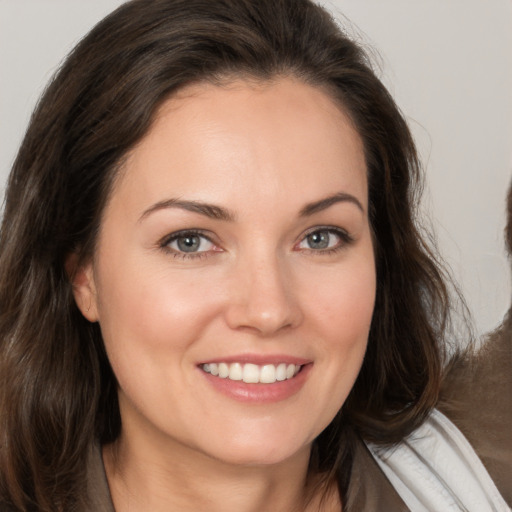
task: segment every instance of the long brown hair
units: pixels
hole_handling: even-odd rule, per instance
[[[343,500],[349,484],[352,446],[357,437],[379,443],[394,443],[419,425],[437,401],[450,300],[439,265],[418,230],[415,218],[421,184],[420,167],[410,131],[389,93],[376,76],[364,51],[342,32],[326,11],[307,0],[133,0],[120,7],[96,26],[71,53],[46,90],[32,118],[9,179],[0,239],[0,496],[5,503],[19,510],[72,511],[83,497],[85,463],[88,447],[96,440],[104,444],[115,440],[121,428],[115,379],[105,354],[99,326],[85,321],[75,305],[64,262],[73,252],[83,261],[92,255],[103,209],[117,171],[125,155],[148,131],[156,110],[174,91],[198,80],[221,83],[236,75],[266,80],[287,74],[328,91],[351,117],[363,141],[368,168],[370,220],[374,235],[378,284],[375,310],[364,364],[350,396],[333,422],[315,441],[310,469],[336,477]]]

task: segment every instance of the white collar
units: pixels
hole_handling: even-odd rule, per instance
[[[390,447],[384,447],[368,443],[367,446],[388,479],[412,512],[430,512],[434,511],[451,512],[510,512],[512,509],[506,504],[484,466],[467,440],[454,424],[438,410],[434,409],[427,420],[406,439],[397,445]]]

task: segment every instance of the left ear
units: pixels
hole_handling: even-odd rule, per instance
[[[66,271],[72,284],[74,299],[83,316],[91,322],[95,322],[99,320],[96,289],[92,261],[82,264],[78,264],[78,255],[74,253],[66,259]]]

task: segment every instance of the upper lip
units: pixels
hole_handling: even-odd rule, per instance
[[[285,354],[241,354],[239,355],[233,355],[208,359],[200,362],[199,365],[217,363],[239,363],[244,364],[248,363],[263,366],[261,365],[272,364],[277,365],[282,363],[299,365],[303,365],[313,362],[309,359]]]

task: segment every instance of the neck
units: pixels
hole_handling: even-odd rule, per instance
[[[160,511],[177,510],[185,512],[203,510],[214,512],[233,510],[240,512],[255,512],[280,510],[294,512],[304,512],[341,509],[336,491],[328,493],[329,499],[321,500],[324,493],[319,491],[307,474],[310,449],[306,448],[289,459],[276,464],[261,466],[235,466],[194,451],[183,445],[175,444],[164,449],[159,443],[145,443],[138,439],[136,443],[123,433],[116,443],[104,447],[103,454],[106,472],[116,512]]]
[[[214,512],[233,510],[240,512],[256,512],[280,510],[290,512],[312,512],[341,510],[338,494],[333,485],[327,493],[326,486],[318,485],[319,480],[307,475],[310,451],[309,445],[288,459],[277,464],[265,465],[233,465],[213,458],[206,454],[195,451],[176,442],[171,446],[164,446],[157,440],[153,442],[138,438],[133,440],[123,432],[117,442],[103,447],[103,459],[112,498],[116,512],[162,511],[177,510],[184,512],[203,510]]]

